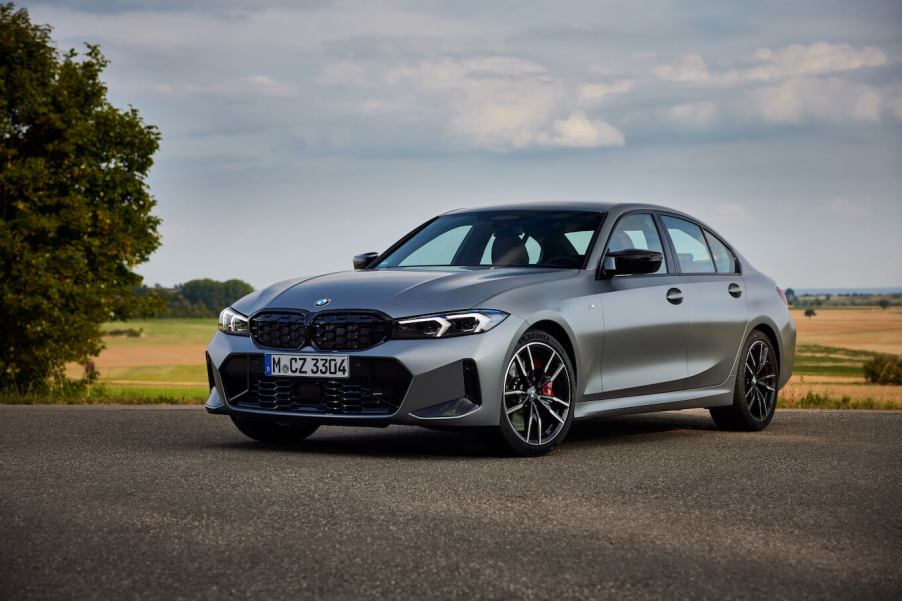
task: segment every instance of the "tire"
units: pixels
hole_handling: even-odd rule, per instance
[[[779,361],[771,340],[760,331],[755,330],[748,337],[743,345],[734,390],[733,404],[729,406],[715,407],[709,409],[712,418],[720,429],[740,431],[759,431],[765,429],[773,418],[777,404],[778,391],[777,382],[779,375]],[[765,358],[761,366],[762,352]]]
[[[518,341],[507,361],[507,368],[503,378],[500,407],[499,426],[485,433],[488,445],[494,450],[506,455],[523,456],[536,456],[546,454],[554,449],[566,438],[573,421],[573,409],[576,385],[572,364],[566,352],[556,339],[543,331],[527,331]],[[522,409],[509,411],[522,403]],[[526,367],[532,359],[532,370]]]
[[[271,418],[232,414],[231,418],[236,427],[245,435],[257,441],[266,443],[285,444],[297,443],[314,433],[319,428],[318,424],[295,420],[278,421]]]

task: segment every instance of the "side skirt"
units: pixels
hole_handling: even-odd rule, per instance
[[[620,415],[693,408],[705,408],[732,404],[734,391],[732,385],[701,389],[685,390],[609,399],[584,401],[576,404],[574,418],[578,419],[588,417]],[[727,380],[732,383],[733,379]]]

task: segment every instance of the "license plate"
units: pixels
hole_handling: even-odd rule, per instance
[[[268,376],[336,378],[344,379],[349,378],[349,357],[345,355],[320,355],[308,354],[302,355],[264,354],[264,374]]]

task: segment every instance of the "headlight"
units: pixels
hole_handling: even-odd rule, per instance
[[[226,308],[220,313],[218,329],[224,333],[234,335],[247,336],[249,331],[248,324],[248,319],[243,315],[230,308]]]
[[[509,314],[496,310],[475,310],[413,317],[396,320],[392,337],[398,339],[444,338],[486,332],[502,322]]]

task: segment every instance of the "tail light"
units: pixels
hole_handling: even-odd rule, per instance
[[[789,304],[785,293],[783,289],[777,286],[776,290],[779,296],[780,296],[784,303]]]

